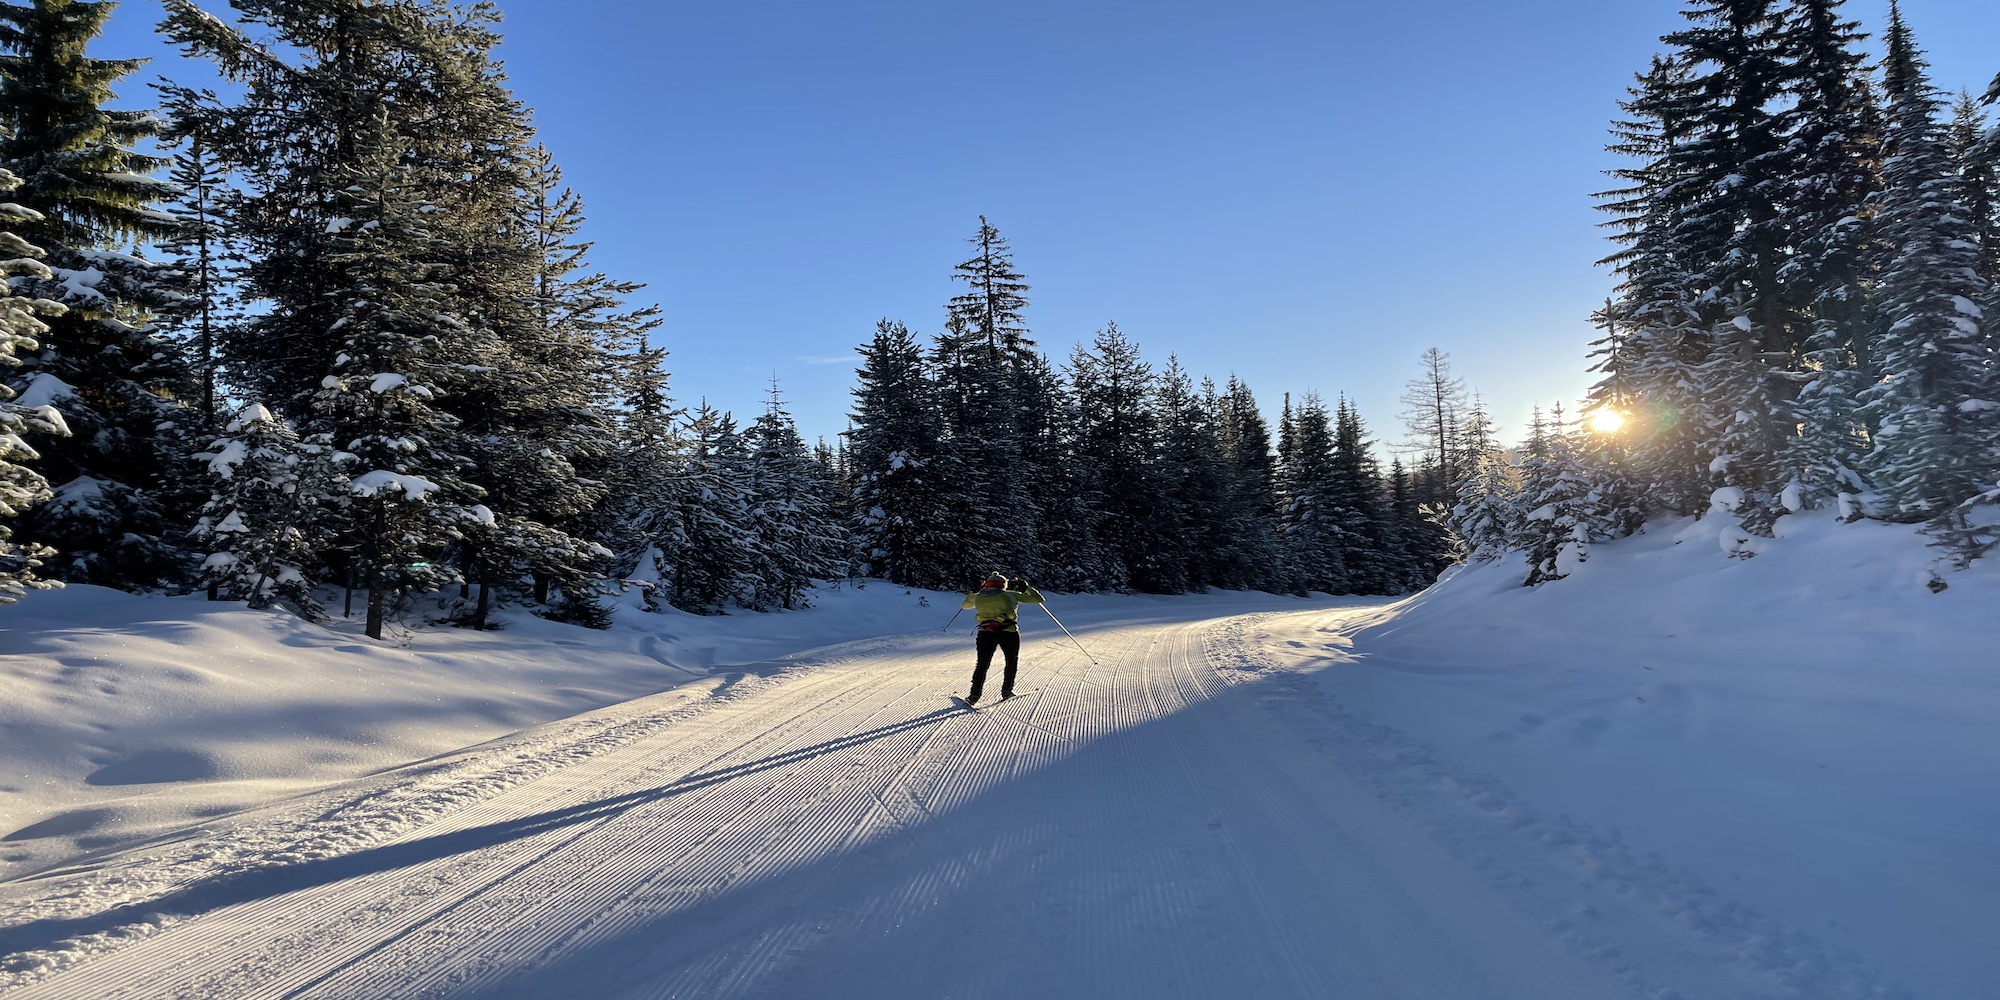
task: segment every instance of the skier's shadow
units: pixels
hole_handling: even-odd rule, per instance
[[[957,708],[942,708],[921,716],[747,762],[690,774],[669,784],[523,817],[366,849],[350,854],[289,865],[245,870],[214,876],[155,899],[123,905],[83,917],[35,920],[0,932],[0,956],[47,948],[69,938],[101,932],[157,916],[192,917],[237,904],[417,865],[462,853],[490,848],[564,827],[608,819],[637,806],[716,785],[736,778],[801,762],[823,754],[875,741],[962,714]]]

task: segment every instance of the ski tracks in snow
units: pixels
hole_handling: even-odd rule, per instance
[[[929,998],[1351,997],[1357,1000],[1589,1000],[1784,996],[1797,988],[1727,950],[1699,924],[1726,922],[1727,903],[1672,914],[1614,874],[1594,878],[1560,827],[1530,819],[1499,790],[1453,772],[1326,700],[1305,677],[1259,668],[1255,617],[1186,623],[1115,622],[1081,630],[1099,662],[1053,641],[1030,641],[1022,673],[1032,693],[973,714],[950,708],[944,694],[962,689],[970,656],[961,639],[914,638],[841,647],[807,668],[741,676],[716,700],[659,695],[404,770],[366,787],[283,807],[222,830],[1,887],[0,984],[22,1000],[108,998],[700,997]]]

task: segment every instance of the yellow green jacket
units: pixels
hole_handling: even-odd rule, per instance
[[[1031,587],[1023,591],[1013,591],[995,588],[987,588],[966,595],[961,605],[962,609],[973,609],[981,626],[996,622],[1000,631],[1018,632],[1018,606],[1022,604],[1045,604],[1044,596]]]

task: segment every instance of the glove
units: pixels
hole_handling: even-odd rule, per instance
[[[1009,583],[1009,589],[1018,592],[1024,592],[1031,589],[1028,581],[1024,578],[1014,578]]]

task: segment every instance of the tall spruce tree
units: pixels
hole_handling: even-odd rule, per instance
[[[1166,369],[1160,375],[1157,395],[1159,444],[1157,458],[1164,493],[1159,516],[1163,533],[1169,534],[1182,559],[1182,588],[1201,592],[1242,571],[1231,558],[1238,543],[1229,513],[1229,493],[1220,442],[1211,420],[1212,409],[1175,356],[1170,356]]]
[[[1937,119],[1943,102],[1926,75],[1927,67],[1899,10],[1892,4],[1884,83],[1888,99],[1883,190],[1880,211],[1884,237],[1896,251],[1881,279],[1880,295],[1887,324],[1872,349],[1883,376],[1862,395],[1876,429],[1870,476],[1883,495],[1882,515],[1913,522],[1949,514],[1961,501],[1984,491],[2000,468],[2000,396],[1993,343],[1984,330],[1979,304],[1990,290],[1980,275],[1980,253],[1973,221],[1960,199],[1964,189],[1951,158],[1945,126]]]
[[[331,269],[329,296],[340,312],[335,327],[342,344],[310,402],[314,428],[324,428],[336,448],[352,457],[350,520],[344,525],[343,546],[368,590],[366,634],[379,640],[388,614],[402,595],[433,590],[460,578],[446,562],[447,549],[475,525],[491,525],[491,511],[476,504],[483,491],[463,480],[469,461],[454,450],[458,420],[437,406],[438,385],[454,376],[457,365],[444,354],[444,346],[465,334],[465,322],[452,312],[451,287],[434,260],[436,236],[427,228],[431,207],[409,173],[407,149],[384,119],[377,133],[362,140],[361,155],[340,190],[326,262]]]
[[[806,608],[812,581],[837,576],[846,544],[845,534],[829,501],[829,481],[806,447],[774,383],[765,412],[758,417],[748,432],[749,468],[748,486],[749,524],[755,539],[756,567],[747,606],[753,610]]]
[[[1841,14],[1841,0],[1796,0],[1788,22],[1795,102],[1785,113],[1793,157],[1786,209],[1796,248],[1782,275],[1790,300],[1810,306],[1809,329],[1799,358],[1793,434],[1782,462],[1792,480],[1786,484],[1787,508],[1815,507],[1865,490],[1860,473],[1869,435],[1859,412],[1859,393],[1873,377],[1866,341],[1877,320],[1872,297],[1876,261],[1874,213],[1865,208],[1880,187],[1880,144],[1872,89],[1868,84],[1858,25]]]
[[[1381,471],[1372,455],[1372,449],[1359,414],[1344,397],[1339,400],[1334,414],[1332,500],[1341,522],[1341,560],[1347,572],[1346,588],[1354,594],[1391,594],[1403,591],[1403,577],[1395,563],[1393,530],[1388,521]]]
[[[967,290],[949,301],[950,314],[956,317],[992,351],[1011,354],[1033,346],[1025,319],[1027,285],[1024,276],[1015,269],[1009,242],[981,215],[979,231],[969,241],[976,248],[973,256],[955,267],[952,279],[966,283]]]
[[[946,588],[963,584],[956,532],[958,517],[952,506],[954,468],[920,346],[904,325],[883,319],[870,342],[862,346],[849,439],[853,466],[854,542],[861,572],[907,586]]]
[[[1112,323],[1094,337],[1089,350],[1079,346],[1072,354],[1068,371],[1077,395],[1079,457],[1093,470],[1104,517],[1094,534],[1115,554],[1129,572],[1128,586],[1147,593],[1181,593],[1188,587],[1185,566],[1174,545],[1176,531],[1157,464],[1158,412],[1155,405],[1158,376],[1142,358],[1138,346]]]
[[[1343,557],[1348,548],[1347,530],[1348,512],[1339,506],[1343,491],[1337,461],[1333,422],[1323,402],[1316,394],[1307,394],[1295,410],[1287,398],[1281,428],[1280,494],[1284,507],[1279,524],[1291,591],[1302,595],[1312,590],[1337,594],[1349,592],[1350,573]]]
[[[1685,221],[1695,213],[1701,190],[1688,154],[1697,126],[1692,70],[1684,58],[1657,56],[1620,105],[1628,117],[1614,124],[1612,151],[1639,162],[1610,171],[1624,186],[1598,195],[1620,248],[1603,261],[1619,272],[1618,296],[1605,321],[1619,323],[1627,350],[1605,357],[1601,386],[1613,382],[1634,396],[1627,418],[1638,447],[1634,466],[1659,508],[1681,515],[1705,509],[1709,477],[1698,447],[1705,413],[1702,366],[1709,354],[1708,329],[1701,320],[1701,255],[1690,236],[1697,230]]]
[[[1227,486],[1225,514],[1233,544],[1229,551],[1235,569],[1222,585],[1234,589],[1275,589],[1283,586],[1282,558],[1276,543],[1279,517],[1275,456],[1269,428],[1250,387],[1232,374],[1217,401],[1215,421]]]
[[[19,236],[44,250],[48,272],[17,275],[22,292],[66,304],[9,378],[13,390],[58,407],[73,435],[31,431],[27,443],[42,455],[40,471],[57,485],[55,499],[20,522],[21,538],[63,552],[47,569],[63,580],[133,587],[171,584],[187,572],[187,555],[173,537],[161,492],[173,457],[161,449],[162,428],[179,420],[180,401],[192,396],[186,359],[151,325],[152,316],[179,301],[178,272],[138,255],[136,242],[171,237],[177,223],[155,207],[175,191],[171,183],[151,177],[166,161],[136,150],[159,132],[158,118],[146,112],[108,109],[113,85],[142,66],[144,60],[103,60],[86,55],[115,5],[74,0],[39,0],[0,8],[0,165],[21,181],[12,198],[36,215],[11,220]]]

